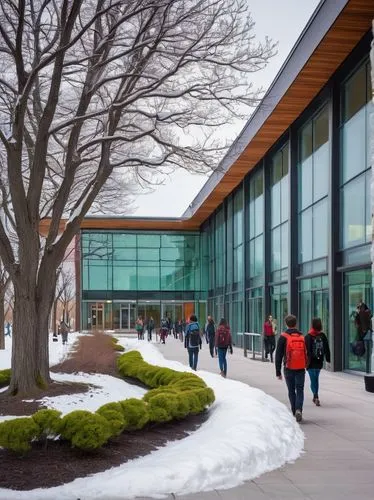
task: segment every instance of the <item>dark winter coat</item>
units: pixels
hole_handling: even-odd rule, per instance
[[[323,361],[326,360],[326,362],[330,363],[331,355],[328,340],[326,335],[322,332],[318,332],[312,329],[311,329],[305,337],[305,342],[307,351],[308,359],[308,368],[315,369],[323,369]],[[323,344],[323,355],[324,353],[323,359],[317,359],[313,357],[313,341],[316,336],[320,336],[322,340]]]
[[[209,341],[213,341],[215,337],[215,334],[216,330],[215,325],[213,321],[208,321],[206,328],[206,332],[207,340]]]

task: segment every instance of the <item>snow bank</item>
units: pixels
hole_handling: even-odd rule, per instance
[[[216,401],[209,411],[209,419],[197,430],[184,439],[170,443],[165,447],[155,451],[146,456],[87,478],[80,478],[68,484],[48,489],[39,489],[23,492],[0,489],[0,498],[10,500],[45,500],[49,499],[70,500],[75,497],[84,500],[119,500],[141,496],[149,496],[159,498],[171,493],[182,494],[234,487],[246,480],[252,479],[266,472],[281,467],[285,462],[296,460],[302,451],[304,439],[302,431],[286,407],[281,403],[263,392],[236,381],[225,379],[209,372],[199,371],[198,373],[215,392]],[[147,362],[172,368],[179,371],[190,371],[180,363],[166,360],[154,345],[146,343],[142,345],[130,339],[119,340],[128,348],[137,348]]]

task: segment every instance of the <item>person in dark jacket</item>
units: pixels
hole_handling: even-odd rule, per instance
[[[226,358],[227,354],[227,350],[230,349],[230,353],[233,353],[231,332],[228,324],[226,320],[222,318],[216,331],[215,338],[215,345],[218,351],[218,358],[221,376],[226,378],[227,374],[227,362]]]
[[[322,322],[320,318],[314,318],[312,321],[312,326],[305,338],[308,358],[308,369],[307,369],[310,379],[310,385],[313,396],[313,402],[318,406],[320,406],[319,393],[319,378],[320,372],[323,367],[324,359],[328,363],[330,363],[331,358],[329,345],[327,337],[322,330]]]
[[[275,342],[275,335],[273,319],[272,315],[269,315],[266,319],[263,326],[263,333],[265,352],[265,358],[267,361],[270,353],[270,361],[273,362],[273,354],[275,350],[276,343]]]
[[[147,323],[147,331],[148,341],[152,341],[152,333],[155,327],[154,319],[151,315]]]
[[[210,354],[212,358],[215,356],[215,339],[216,327],[213,318],[210,316],[208,316],[205,330],[207,343],[209,344],[209,346]]]
[[[200,332],[200,327],[196,317],[193,313],[190,317],[190,321],[186,329],[185,336],[184,344],[185,348],[187,348],[189,356],[189,364],[192,369],[196,371],[197,368],[199,351],[202,347],[202,344]]]
[[[275,365],[277,378],[282,380],[281,368],[284,361],[284,375],[288,390],[288,394],[292,412],[295,417],[297,422],[301,422],[302,416],[304,397],[305,371],[307,364],[307,353],[303,334],[296,328],[297,320],[294,315],[288,315],[285,319],[287,329],[281,335],[278,341],[276,352]]]

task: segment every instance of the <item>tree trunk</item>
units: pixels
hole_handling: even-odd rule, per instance
[[[5,292],[4,294],[0,293],[0,350],[4,350],[5,348],[5,330],[4,326],[5,314],[4,299],[5,301]]]
[[[14,286],[15,302],[13,324],[12,351],[12,373],[11,380],[8,392],[13,395],[30,396],[37,394],[39,390],[46,387],[51,381],[49,371],[48,321],[49,311],[48,307],[41,307],[44,301],[38,301],[36,297],[36,292],[27,296],[20,287]]]

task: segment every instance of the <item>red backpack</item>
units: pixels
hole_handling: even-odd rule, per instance
[[[226,326],[222,325],[218,327],[217,333],[218,337],[217,342],[217,347],[224,348],[229,346],[230,342],[230,329]]]
[[[299,370],[307,368],[307,354],[306,350],[305,339],[303,335],[295,332],[296,333],[282,333],[282,336],[286,338],[286,368],[293,370]]]

